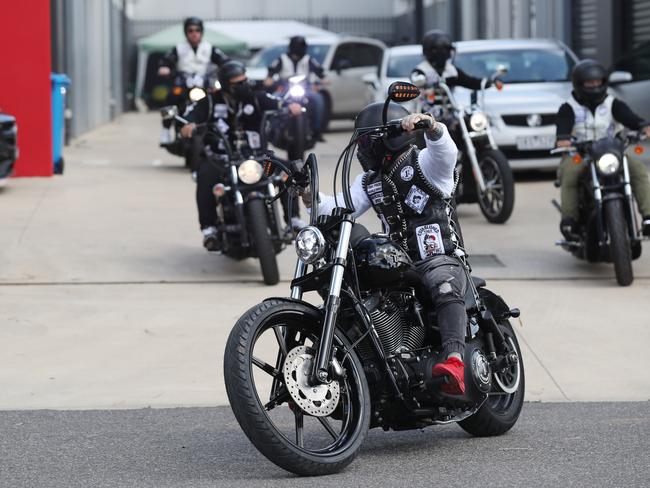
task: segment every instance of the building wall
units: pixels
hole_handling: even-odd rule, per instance
[[[125,90],[124,75],[126,68],[124,61],[124,52],[122,39],[124,22],[122,2],[115,0],[95,0],[91,2],[83,0],[52,0],[53,23],[53,70],[67,74],[72,81],[68,94],[67,106],[72,116],[69,126],[71,136],[77,136],[91,129],[108,122],[124,110],[124,96]]]

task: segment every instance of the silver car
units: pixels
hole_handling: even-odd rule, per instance
[[[486,91],[485,107],[490,119],[495,142],[508,158],[513,170],[555,168],[559,162],[559,158],[548,153],[555,143],[555,118],[560,105],[567,100],[571,92],[570,72],[577,59],[574,53],[562,43],[552,40],[481,40],[456,42],[455,64],[465,72],[476,77],[488,77],[500,66],[505,66],[509,71],[503,78],[505,85],[501,92],[493,88]],[[378,78],[368,74],[365,79],[370,89],[366,95],[366,102],[383,100],[387,88],[393,81],[408,80],[411,70],[423,59],[421,45],[408,45],[386,49]],[[471,91],[457,86],[454,93],[461,104],[469,104]]]
[[[328,118],[352,118],[365,106],[365,98],[366,86],[364,82],[364,76],[372,73],[377,74],[386,45],[380,41],[363,37],[335,36],[324,38],[313,38],[307,37],[308,53],[324,67],[326,74],[327,82],[322,86],[321,91],[325,98]],[[262,50],[253,57],[248,64],[247,70],[248,76],[251,80],[263,80],[267,75],[267,67],[275,59],[287,50],[287,43],[272,46]]]

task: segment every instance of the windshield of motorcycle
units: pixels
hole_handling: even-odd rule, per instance
[[[261,50],[249,61],[248,66],[252,68],[263,68],[267,67],[282,54],[287,52],[287,45],[278,45]],[[308,54],[319,63],[322,64],[330,46],[326,44],[310,44],[308,47]]]
[[[455,58],[455,65],[467,73],[480,78],[489,77],[501,66],[505,66],[509,71],[500,78],[506,83],[523,83],[569,81],[574,62],[565,52],[559,49],[515,49],[511,50],[502,50],[458,53]]]

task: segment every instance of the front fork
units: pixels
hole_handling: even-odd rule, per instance
[[[482,172],[478,163],[477,155],[473,141],[470,136],[464,119],[461,113],[456,112],[456,117],[459,123],[469,159],[472,167],[472,170],[476,184],[481,194],[485,193],[486,187]]]

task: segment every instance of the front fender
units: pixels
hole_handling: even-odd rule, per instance
[[[303,300],[286,297],[270,297],[263,300],[263,302],[273,301],[277,301],[289,304],[298,304],[304,306],[309,309],[309,312],[313,314],[313,318],[318,320],[322,320],[324,313],[323,309],[320,309],[314,305]]]

